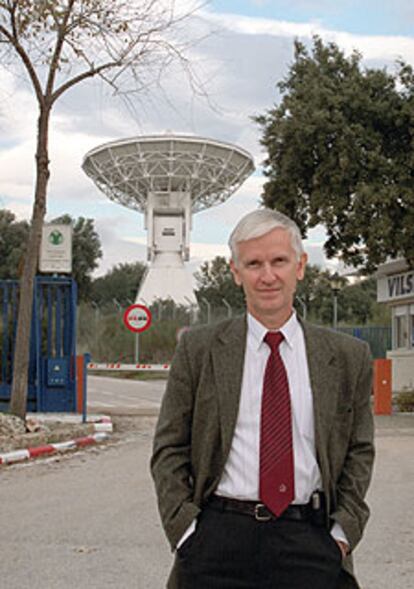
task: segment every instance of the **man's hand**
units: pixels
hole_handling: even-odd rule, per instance
[[[343,560],[347,555],[349,551],[349,546],[347,543],[340,540],[336,540],[337,543],[339,548],[340,548],[342,555]]]

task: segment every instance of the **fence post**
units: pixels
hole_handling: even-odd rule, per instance
[[[209,301],[204,297],[201,298],[201,299],[204,304],[206,305],[207,309],[207,324],[210,324],[211,320],[211,305]]]
[[[374,415],[391,415],[392,411],[392,361],[389,359],[376,359],[374,362],[374,381],[373,385],[374,391]]]
[[[226,306],[227,312],[227,318],[231,318],[232,316],[232,308],[231,306],[225,298],[222,298],[222,301],[225,306]]]

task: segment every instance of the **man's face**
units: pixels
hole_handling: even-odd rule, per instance
[[[237,261],[231,260],[230,265],[236,284],[243,287],[245,294],[248,311],[266,327],[275,329],[281,326],[291,316],[297,281],[303,279],[307,258],[306,254],[302,254],[299,260],[291,242],[290,234],[284,228],[277,228],[260,237],[240,242],[237,250],[238,254]]]

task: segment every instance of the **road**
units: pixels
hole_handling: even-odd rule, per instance
[[[171,555],[160,526],[148,464],[155,418],[136,415],[132,417],[115,417],[124,433],[108,445],[82,451],[73,455],[3,468],[0,472],[1,481],[0,490],[1,520],[0,531],[0,586],[11,589],[163,589],[171,561]],[[414,415],[406,417],[377,418],[377,459],[373,481],[369,494],[372,516],[363,541],[356,551],[357,568],[363,589],[414,589],[414,529],[412,522],[414,487]],[[142,395],[153,395],[147,387],[138,387]]]
[[[149,381],[130,380],[108,377],[92,376],[88,375],[87,392],[87,404],[89,412],[98,413],[98,412],[131,414],[142,415],[157,415],[159,406],[166,384],[166,380],[147,380]]]
[[[391,418],[385,417],[376,418],[377,429],[376,442],[377,457],[374,470],[373,480],[368,495],[368,500],[372,513],[363,542],[357,553],[357,568],[360,573],[363,589],[414,589],[414,528],[413,524],[414,502],[414,413],[406,417],[399,415]]]
[[[148,470],[149,451],[154,418],[137,418],[136,427],[119,443],[64,456],[58,461],[49,459],[6,468],[0,472],[1,481],[0,490],[1,517],[0,534],[0,587],[8,589],[161,589],[169,564],[169,552],[161,531]]]

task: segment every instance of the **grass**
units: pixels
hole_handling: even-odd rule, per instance
[[[406,390],[397,394],[395,399],[395,403],[398,411],[405,413],[410,412],[414,412],[414,390]]]

